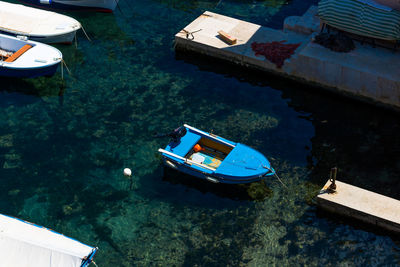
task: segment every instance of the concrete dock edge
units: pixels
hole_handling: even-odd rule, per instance
[[[320,24],[316,7],[312,6],[302,17],[288,17],[285,21],[284,30],[276,30],[207,11],[201,15],[175,35],[175,50],[191,51],[248,68],[264,71],[306,84],[330,90],[365,102],[400,110],[400,52],[395,52],[386,48],[368,46],[356,42],[356,49],[348,53],[335,52],[312,42],[313,38],[319,31]],[[293,55],[284,61],[284,65],[280,68],[262,56],[256,56],[251,46],[252,42],[265,43],[284,40],[288,44],[300,44]],[[238,40],[236,44],[232,45],[225,43],[217,34],[221,29]]]
[[[357,187],[338,181],[336,181],[337,189],[336,193],[330,193],[328,188],[331,183],[329,180],[322,189],[316,198],[317,206],[322,209],[332,213],[359,220],[363,222],[395,233],[400,234],[400,201],[389,197],[385,196]]]

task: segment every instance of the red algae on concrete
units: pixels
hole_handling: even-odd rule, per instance
[[[251,45],[252,49],[255,53],[256,56],[263,55],[267,59],[275,64],[280,69],[283,65],[285,60],[293,55],[295,51],[300,45],[300,43],[294,44],[284,44],[285,40],[281,41],[276,41],[265,43],[261,43],[253,42]]]

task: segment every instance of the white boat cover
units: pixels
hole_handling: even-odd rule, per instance
[[[43,227],[15,218],[0,214],[0,266],[3,267],[15,266],[22,267],[71,267],[86,266],[86,264],[82,264],[82,259],[92,254],[92,252],[97,249]]]
[[[70,17],[53,12],[29,7],[23,5],[7,3],[7,2],[0,1],[0,30],[20,35],[37,36],[51,36],[63,34],[78,30],[81,26],[78,21]]]

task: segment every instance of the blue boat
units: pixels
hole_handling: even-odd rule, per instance
[[[205,132],[185,124],[175,131],[181,133],[177,135],[169,135],[172,139],[165,149],[161,149],[157,150],[162,153],[164,164],[169,167],[190,175],[216,183],[238,184],[249,183],[261,180],[274,175],[275,172],[267,158],[259,152],[245,145],[228,140],[213,134]]]

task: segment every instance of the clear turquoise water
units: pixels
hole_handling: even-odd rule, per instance
[[[0,94],[0,212],[40,224],[100,248],[95,260],[99,266],[205,266],[328,265],[335,266],[400,265],[400,250],[398,238],[352,221],[318,212],[312,200],[326,181],[331,167],[338,166],[340,180],[399,199],[400,141],[398,134],[400,127],[398,114],[260,73],[251,72],[190,54],[174,53],[173,35],[204,11],[208,10],[279,29],[286,15],[301,15],[314,1],[177,1],[122,1],[121,10],[111,14],[93,14],[69,13],[82,22],[93,42],[87,41],[83,34],[79,35],[78,46],[59,46],[72,73],[66,76],[65,87],[61,87],[61,76],[31,80],[16,80],[3,79]],[[167,132],[184,122],[256,148],[268,157],[289,189],[285,188],[275,179],[245,187],[215,186],[163,169],[157,149],[164,146],[168,140],[151,138],[155,132]],[[131,182],[121,174],[124,167],[133,168],[134,176]]]

